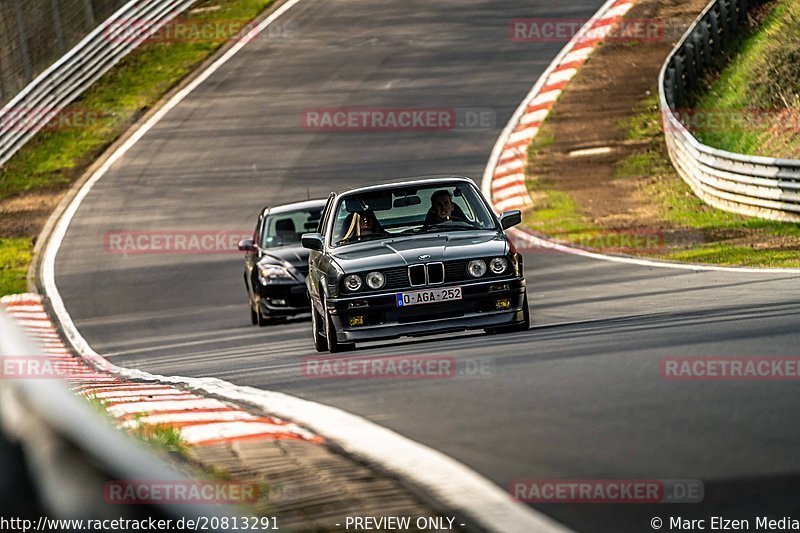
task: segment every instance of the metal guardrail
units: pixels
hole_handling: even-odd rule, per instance
[[[183,472],[118,430],[88,403],[69,390],[65,382],[58,379],[11,379],[0,375],[0,427],[7,439],[21,446],[32,481],[38,492],[43,509],[52,517],[100,520],[122,518],[129,519],[158,518],[205,520],[212,524],[222,522],[221,518],[240,516],[244,513],[226,505],[204,505],[193,503],[162,502],[139,505],[109,504],[104,497],[105,483],[115,480],[143,480],[162,483],[192,483],[192,479]],[[41,349],[26,337],[13,321],[0,310],[0,366],[13,365],[19,361],[39,357],[46,358]],[[208,531],[223,531],[219,526],[209,526]]]
[[[0,110],[0,165],[4,164],[27,142],[59,113],[126,55],[180,13],[193,4],[196,0],[131,0],[85,37],[62,57],[38,76]]]
[[[727,43],[731,41],[747,20],[748,8],[759,4],[761,0],[715,0],[703,11],[670,54],[662,68],[659,78],[659,99],[667,147],[673,164],[680,175],[698,197],[713,207],[741,214],[782,221],[800,222],[800,160],[743,155],[709,147],[695,138],[676,115],[676,110],[687,102],[689,93],[697,87],[704,74],[717,63],[716,59]]]

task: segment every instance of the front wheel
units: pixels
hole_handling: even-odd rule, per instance
[[[323,327],[321,324],[322,320],[312,303],[312,307],[311,311],[312,315],[312,333],[314,341],[314,346],[317,352],[323,353],[328,351],[328,345],[326,337],[323,334]]]
[[[355,343],[342,343],[338,341],[335,327],[332,319],[328,313],[327,308],[324,301],[323,302],[325,333],[327,341],[327,348],[330,353],[336,353],[355,349]]]

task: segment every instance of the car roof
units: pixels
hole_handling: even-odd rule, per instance
[[[423,176],[386,180],[366,185],[350,187],[341,189],[334,193],[338,196],[347,193],[377,190],[387,188],[420,185],[426,185],[432,182],[438,182],[443,184],[450,183],[463,183],[467,182],[476,185],[473,179],[464,176],[454,175],[429,175]]]
[[[327,202],[327,198],[322,199],[316,199],[273,206],[267,206],[262,209],[262,214],[279,214],[285,212],[317,207],[321,208],[325,206]]]

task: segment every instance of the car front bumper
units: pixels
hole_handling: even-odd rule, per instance
[[[396,338],[406,336],[420,336],[475,329],[481,329],[518,324],[524,321],[524,298],[526,287],[524,278],[510,278],[485,281],[439,285],[435,288],[461,286],[463,299],[398,308],[396,300],[397,291],[360,294],[343,298],[329,298],[327,302],[328,310],[337,332],[337,339],[341,342],[360,342]],[[351,326],[350,321],[354,317],[363,317],[364,325]],[[497,301],[507,301],[510,306],[506,309],[497,309]]]
[[[281,283],[270,283],[266,285],[258,285],[256,290],[259,304],[262,314],[269,317],[292,316],[299,314],[310,312],[310,302],[308,295],[306,286],[304,282],[283,282]]]

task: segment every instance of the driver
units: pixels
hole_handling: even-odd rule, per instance
[[[447,189],[435,191],[431,196],[431,206],[426,215],[424,225],[428,226],[453,220],[458,221],[467,221],[466,217],[460,207],[452,201],[452,195]]]

